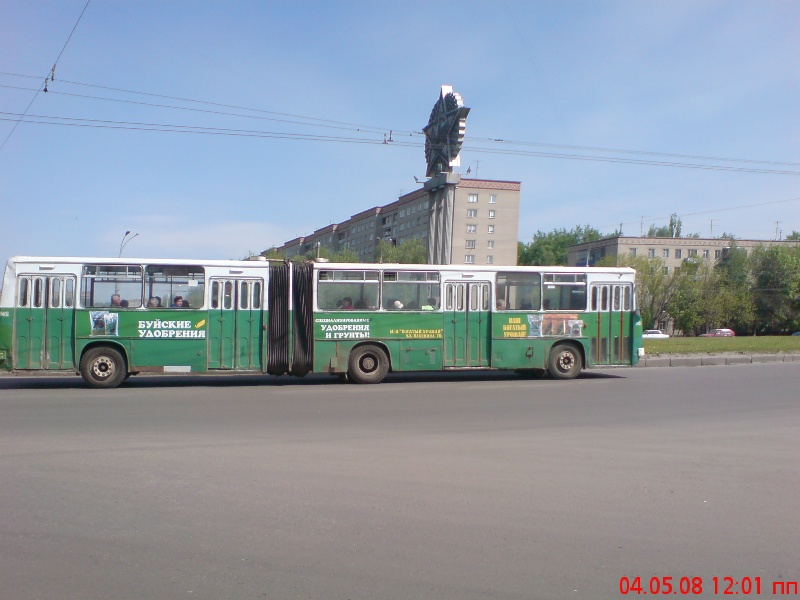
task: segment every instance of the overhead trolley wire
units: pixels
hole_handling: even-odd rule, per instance
[[[34,95],[23,112],[21,117],[16,121],[3,141],[0,145],[1,152],[7,142],[13,134],[24,116],[25,116],[38,96],[40,92],[47,90],[47,77],[53,79],[58,62],[63,54],[89,5],[92,0],[87,0],[77,20],[60,51],[49,73],[45,78],[43,85],[36,89]]]

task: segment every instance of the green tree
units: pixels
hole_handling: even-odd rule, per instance
[[[789,248],[777,246],[755,248],[751,257],[754,286],[753,295],[756,311],[755,324],[757,332],[767,334],[780,334],[794,328],[800,319],[800,260],[800,248]]]
[[[651,224],[646,237],[658,237],[681,238],[681,232],[682,222],[675,212],[670,217],[669,224],[661,227],[656,227],[655,224]]]
[[[792,233],[786,236],[786,240],[796,240],[794,241],[800,240],[800,232],[793,230]]]
[[[588,225],[584,227],[579,225],[568,231],[563,228],[548,232],[538,231],[534,234],[532,242],[527,244],[520,242],[518,246],[518,265],[568,265],[568,248],[572,245],[599,240],[610,236],[605,236],[596,229]]]
[[[276,247],[271,247],[260,254],[268,259],[272,259],[285,260],[285,256],[283,252],[278,251]]]
[[[396,246],[385,240],[379,240],[378,244],[375,251],[375,262],[409,264],[423,264],[427,262],[427,249],[420,239],[413,238],[405,241]]]
[[[352,263],[359,262],[359,256],[354,250],[346,249],[339,251],[334,251],[324,246],[320,246],[317,250],[309,253],[301,260],[313,260],[318,257],[326,259],[330,262],[345,263]]]
[[[657,328],[659,323],[668,318],[667,308],[672,300],[678,282],[678,278],[674,270],[670,273],[665,273],[664,264],[661,258],[629,257],[620,257],[618,263],[622,266],[629,266],[636,269],[636,277],[638,304],[645,328]]]
[[[675,287],[674,292],[667,304],[666,309],[669,315],[673,318],[675,327],[686,335],[698,332],[703,325],[704,317],[703,312],[705,297],[704,289],[707,285],[707,281],[711,274],[709,268],[697,258],[690,258],[685,260],[682,266],[675,274]]]

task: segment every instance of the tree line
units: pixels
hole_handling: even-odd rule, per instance
[[[665,272],[665,262],[659,258],[616,256],[604,257],[596,266],[629,266],[636,269],[638,304],[645,328],[663,328],[670,324],[685,335],[696,335],[714,328],[729,327],[741,335],[780,335],[800,330],[800,246],[761,246],[749,253],[736,245],[735,235],[723,234],[719,237],[730,240],[730,249],[722,260],[712,264],[698,257],[691,257],[684,260],[680,268]],[[568,246],[618,236],[619,231],[607,236],[587,225],[547,232],[537,231],[531,242],[518,244],[518,265],[568,265]],[[652,225],[646,237],[669,237],[698,238],[697,234],[681,235],[681,221],[673,215],[669,225],[659,228]],[[794,231],[785,239],[800,241],[800,232]]]

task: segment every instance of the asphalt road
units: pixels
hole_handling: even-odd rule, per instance
[[[742,592],[742,579],[760,577],[761,596],[770,597],[774,581],[799,581],[800,484],[800,362],[693,368],[603,370],[585,373],[577,381],[529,381],[512,374],[393,376],[379,386],[347,385],[330,378],[135,377],[117,391],[84,389],[79,378],[0,378],[0,598],[14,599],[395,599],[620,599],[620,579],[640,576],[645,592],[654,578],[671,577],[676,597],[722,597],[725,590]]]

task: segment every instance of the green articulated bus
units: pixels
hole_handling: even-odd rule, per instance
[[[131,375],[150,372],[193,373],[337,374],[357,383],[379,383],[388,372],[505,369],[562,379],[574,379],[584,367],[634,365],[643,354],[641,319],[636,309],[635,272],[628,268],[542,267],[307,263],[101,258],[12,257],[7,263],[0,295],[0,369],[19,372],[46,370],[78,372],[91,387],[116,387]]]

